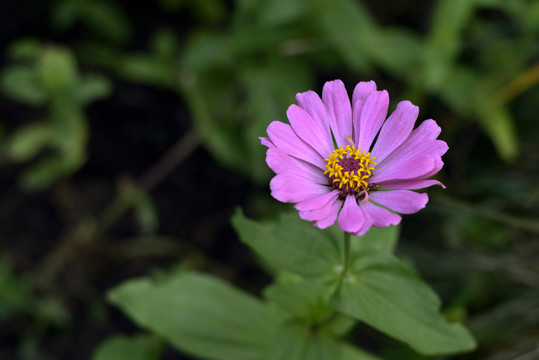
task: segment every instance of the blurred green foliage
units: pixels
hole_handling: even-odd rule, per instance
[[[324,81],[342,77],[349,88],[359,80],[376,79],[380,88],[389,88],[393,97],[410,99],[422,108],[421,118],[433,117],[443,126],[442,137],[450,144],[444,181],[449,186],[444,197],[435,191],[428,209],[411,237],[405,226],[399,249],[448,302],[447,317],[468,322],[479,342],[479,352],[458,359],[491,358],[506,359],[533,354],[539,321],[537,242],[539,207],[536,106],[539,95],[539,2],[531,0],[440,0],[415,4],[403,1],[319,0],[162,0],[142,7],[120,1],[60,0],[33,7],[35,27],[2,33],[0,80],[1,101],[0,126],[0,161],[8,183],[17,178],[23,203],[39,198],[51,208],[61,208],[62,228],[51,238],[35,230],[34,243],[52,243],[36,260],[16,247],[23,236],[3,239],[2,253],[10,255],[0,262],[0,320],[13,327],[20,359],[37,359],[51,332],[75,328],[72,318],[75,307],[66,300],[75,295],[90,299],[86,305],[101,314],[102,294],[87,283],[78,288],[62,277],[72,264],[86,264],[85,271],[92,274],[94,250],[105,260],[118,238],[128,237],[125,253],[180,255],[188,267],[222,269],[201,252],[205,245],[179,246],[158,236],[164,207],[150,193],[159,181],[148,187],[130,178],[104,178],[103,184],[119,184],[99,211],[89,205],[94,193],[84,189],[76,179],[92,156],[88,143],[107,133],[92,133],[92,122],[101,114],[88,111],[95,104],[115,104],[128,87],[140,87],[173,96],[195,134],[170,162],[170,170],[200,144],[212,157],[211,167],[224,167],[248,180],[253,193],[243,206],[264,218],[280,210],[267,196],[267,182],[270,176],[258,138],[272,120],[285,120],[285,110],[294,100],[294,94],[311,89],[319,91]],[[136,347],[158,357],[160,343],[144,335],[131,338],[116,338],[104,344],[96,358],[115,358]],[[417,359],[418,354],[377,335],[367,336],[385,359]],[[10,220],[9,213],[26,220],[20,205],[13,205],[6,193],[0,215]],[[129,210],[135,213],[135,225],[128,231],[110,232]],[[21,12],[3,11],[0,16],[8,31],[11,17],[25,25]],[[394,249],[395,243],[389,241],[370,250]],[[40,220],[28,211],[33,220],[27,227],[39,229]],[[301,338],[302,332],[293,326],[286,331]],[[335,327],[349,330],[346,319]],[[114,115],[121,123],[128,115],[119,113]],[[179,200],[177,207],[195,207]],[[188,136],[178,132],[179,143]],[[276,298],[270,289],[265,297]],[[207,192],[216,199],[222,194]],[[158,117],[146,120],[158,124]],[[149,111],[157,112],[160,103]]]
[[[76,61],[71,51],[55,47],[43,46],[32,41],[25,40],[14,44],[9,53],[16,63],[5,68],[1,74],[0,83],[2,91],[12,99],[31,106],[46,106],[48,111],[45,119],[19,127],[7,140],[6,155],[9,161],[18,162],[28,162],[45,148],[51,148],[53,152],[25,169],[21,176],[21,182],[24,187],[30,189],[43,189],[62,176],[69,175],[80,168],[86,160],[86,145],[89,134],[84,108],[89,103],[100,97],[108,96],[110,89],[110,83],[101,75],[91,74],[81,77],[78,72]]]

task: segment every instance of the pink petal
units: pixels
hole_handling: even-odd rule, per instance
[[[296,134],[304,141],[316,150],[324,158],[328,156],[334,149],[332,141],[328,133],[324,133],[323,129],[321,129],[318,123],[312,119],[308,113],[297,105],[291,105],[287,111],[287,116],[292,127]]]
[[[398,104],[396,109],[389,117],[384,124],[381,130],[375,145],[372,150],[372,154],[377,158],[375,162],[380,163],[394,150],[405,141],[411,132],[415,123],[419,112],[419,108],[408,101],[403,101]]]
[[[308,211],[318,209],[330,204],[337,199],[339,193],[336,189],[326,194],[309,199],[302,201],[298,203],[294,206],[298,211]]]
[[[331,202],[320,208],[307,211],[299,211],[299,216],[303,219],[309,221],[317,221],[322,220],[333,214],[332,206],[337,200],[336,198],[331,201]],[[340,202],[339,205],[340,207]]]
[[[330,189],[326,186],[320,185],[313,182],[302,177],[292,173],[293,174],[279,174],[272,178],[270,182],[271,195],[276,199],[282,202],[295,203],[327,193]]]
[[[424,193],[419,193],[407,190],[396,190],[392,191],[374,191],[370,193],[370,200],[378,204],[400,213],[407,214],[415,213],[425,207],[428,201],[428,195]]]
[[[356,232],[352,233],[352,235],[357,236],[362,236],[369,231],[373,224],[373,220],[369,213],[365,211],[363,206],[359,205],[362,211],[365,218],[365,220],[360,228]]]
[[[278,121],[274,121],[267,127],[267,132],[272,143],[278,148],[285,152],[286,154],[310,163],[322,169],[326,169],[324,167],[326,163],[322,157],[311,147],[298,137],[290,125]]]
[[[375,169],[372,177],[369,179],[369,183],[374,183],[376,184],[388,181],[419,179],[426,178],[437,166],[437,162],[441,160],[439,156],[433,155],[423,155],[408,159],[390,166],[380,166]]]
[[[339,211],[342,207],[343,203],[342,200],[337,199],[337,200],[332,203],[330,207],[329,215],[326,218],[316,221],[313,222],[313,225],[321,229],[324,229],[329,227],[333,225],[335,222],[339,213]]]
[[[434,166],[431,170],[424,174],[416,177],[410,180],[420,180],[425,179],[436,174],[440,171],[444,164],[443,162],[439,156],[434,156]]]
[[[433,153],[442,156],[448,149],[447,144],[440,140],[435,140],[440,133],[441,130],[434,120],[429,119],[422,122],[416,129],[412,131],[409,137],[383,161],[379,161],[378,166],[385,162],[398,161],[402,161],[406,156],[409,157],[422,154]]]
[[[359,105],[358,104],[354,110],[354,123],[356,127],[355,131],[356,131],[355,137],[357,147],[367,152],[371,147],[372,142],[386,118],[389,104],[389,96],[386,90],[372,92],[368,97],[361,109],[358,109]]]
[[[371,80],[372,81],[366,82],[359,82],[354,89],[352,99],[352,104],[354,104],[359,101],[363,102],[363,104],[372,92],[376,91],[377,88],[375,82]]]
[[[327,112],[325,107],[322,101],[318,95],[313,91],[309,91],[305,92],[296,94],[296,100],[299,106],[303,109],[310,115],[313,120],[319,124],[319,128],[323,131],[325,135],[330,141],[332,144],[331,134],[329,125],[329,121],[327,117]]]
[[[299,210],[299,214],[302,219],[309,221],[316,221],[321,220],[326,218],[332,214],[332,210],[331,205],[337,201],[338,195],[338,191],[333,191],[329,193],[324,195],[318,196],[314,198],[305,200],[298,204],[294,207]],[[314,206],[318,207],[307,210],[303,210],[298,209],[299,204],[299,208],[304,208]]]
[[[265,137],[259,137],[260,140],[262,145],[267,146],[269,148],[275,148],[275,146],[271,141],[269,138]]]
[[[271,148],[266,151],[266,161],[268,165],[276,174],[287,173],[292,173],[319,184],[327,185],[328,179],[320,169],[310,164],[287,155],[281,150],[277,148]]]
[[[393,213],[388,210],[383,208],[376,205],[371,202],[367,202],[364,207],[365,211],[369,214],[372,220],[372,225],[376,227],[386,227],[391,225],[395,225],[399,224],[401,220],[401,216],[397,214]]]
[[[333,80],[325,83],[323,90],[322,98],[325,105],[331,129],[333,133],[336,142],[338,146],[346,146],[347,143],[346,138],[350,135],[352,135],[352,113],[350,101],[344,85],[341,80]]]
[[[405,180],[401,181],[390,181],[377,184],[381,190],[395,190],[406,189],[411,190],[420,189],[436,185],[442,186],[444,188],[446,187],[440,182],[436,180]]]
[[[430,119],[424,121],[415,129],[411,133],[409,138],[416,138],[417,143],[430,140],[435,140],[439,135],[441,133],[441,129],[434,120]]]
[[[347,196],[345,200],[344,205],[338,218],[338,224],[339,228],[346,232],[353,233],[359,231],[365,222],[367,217],[362,210],[358,204],[354,196]]]
[[[448,149],[447,144],[441,140],[430,140],[417,144],[413,141],[406,140],[404,143],[395,150],[386,158],[381,162],[377,164],[379,168],[391,167],[401,162],[408,160],[408,159],[422,155],[426,155],[433,154],[441,157]]]

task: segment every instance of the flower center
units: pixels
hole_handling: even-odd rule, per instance
[[[347,145],[344,148],[341,146],[333,151],[326,159],[327,163],[325,166],[328,169],[323,173],[328,176],[332,190],[334,189],[339,190],[341,199],[349,195],[353,195],[358,199],[364,195],[364,201],[368,200],[368,195],[369,185],[368,181],[376,165],[374,161],[377,157],[371,157],[371,153],[360,149],[356,149],[354,145]]]

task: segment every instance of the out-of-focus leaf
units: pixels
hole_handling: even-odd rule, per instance
[[[119,43],[125,42],[131,35],[131,27],[127,18],[121,8],[113,2],[97,0],[63,0],[56,5],[53,9],[52,20],[53,25],[57,30],[64,31],[78,22],[81,22],[95,34],[104,39]]]
[[[64,31],[73,25],[77,21],[80,16],[80,6],[81,2],[70,0],[65,0],[57,3],[53,10],[51,18],[52,26],[57,30]]]
[[[152,336],[146,335],[128,336],[118,335],[107,339],[101,343],[92,356],[92,360],[119,360],[123,359],[136,360],[157,360],[161,359],[162,347],[161,341]]]
[[[369,47],[370,55],[375,63],[386,71],[397,76],[407,79],[413,79],[419,75],[421,60],[423,56],[424,49],[418,38],[404,29],[393,28],[376,30],[376,37],[371,40],[377,44]]]
[[[175,73],[174,68],[171,63],[164,63],[160,61],[153,55],[139,54],[135,55],[129,55],[124,58],[120,67],[119,68],[119,72],[121,76],[131,81],[148,84],[156,86],[171,87],[175,85]]]
[[[328,336],[322,332],[318,332],[311,337],[303,357],[303,360],[328,360],[339,359],[341,356],[341,349],[338,342],[333,338]]]
[[[426,44],[424,71],[424,78],[425,86],[429,89],[440,89],[449,77],[455,59],[462,46],[462,33],[465,27],[471,19],[476,6],[476,0],[439,0],[431,21],[431,29]]]
[[[358,70],[365,71],[371,67],[370,54],[372,48],[378,46],[376,43],[376,25],[367,9],[358,2],[351,0],[333,0],[331,1],[318,1],[314,9],[313,17],[317,20],[323,35],[327,36],[333,45],[349,65],[353,68]]]
[[[147,279],[130,280],[107,293],[109,300],[120,308],[137,323],[143,327],[149,329],[179,349],[195,356],[223,360],[244,360],[261,359],[282,320],[280,314],[248,295],[213,277],[195,273],[182,273],[162,282],[155,283]]]
[[[202,71],[215,66],[227,68],[234,63],[233,49],[229,45],[228,38],[222,35],[206,34],[200,34],[187,43],[183,50],[181,60],[181,65],[183,72],[192,76]]]
[[[238,27],[229,33],[211,34],[201,34],[195,37],[183,50],[181,61],[181,67],[183,72],[193,75],[211,69],[236,70],[240,61],[244,61],[246,58],[250,59],[253,55],[262,53],[274,55],[279,49],[283,41],[288,39],[291,34],[287,29],[275,29],[272,31],[255,31],[251,28]]]
[[[461,115],[471,116],[476,109],[480,101],[479,97],[476,90],[479,82],[479,77],[473,69],[459,66],[455,66],[451,70],[449,75],[443,86],[440,90],[440,95],[444,101],[448,102],[449,105]]]
[[[418,278],[401,262],[394,257],[388,254],[379,253],[378,255],[368,254],[358,259],[352,266],[350,277],[344,281],[334,300],[334,304],[337,310],[361,320],[381,331],[406,343],[419,352],[430,355],[459,352],[472,350],[476,346],[473,338],[463,326],[457,323],[447,323],[443,316],[439,313],[440,301],[434,292]]]
[[[133,208],[141,229],[142,233],[154,233],[157,229],[159,221],[157,213],[151,196],[146,192],[129,183],[127,183],[120,188],[122,205],[128,208]]]
[[[78,80],[78,77],[76,61],[72,53],[66,49],[51,47],[47,47],[40,58],[38,66],[40,77],[43,85],[49,92],[69,91],[73,90]]]
[[[38,122],[40,123],[35,123],[19,128],[15,133],[11,135],[8,145],[7,151],[10,159],[16,162],[21,162],[29,160],[33,157],[45,146],[50,145],[53,138],[51,129],[49,124],[45,122]]]
[[[162,29],[157,31],[154,35],[152,39],[152,52],[159,58],[165,60],[174,60],[174,56],[177,51],[178,44],[178,40],[174,34],[174,33],[167,29]]]
[[[258,21],[260,25],[270,27],[282,26],[285,24],[298,20],[306,14],[312,4],[310,2],[302,0],[275,0],[271,1],[265,1],[262,6],[258,6]]]
[[[31,281],[23,276],[19,276],[13,272],[8,263],[4,259],[0,258],[0,321],[3,322],[19,312],[29,309],[31,306],[34,295],[31,286]]]
[[[48,186],[60,177],[73,171],[73,167],[66,163],[63,158],[56,156],[50,156],[26,168],[23,172],[20,179],[22,187],[28,190],[39,190],[47,187]]]
[[[88,125],[81,108],[76,99],[76,94],[62,92],[53,98],[50,105],[51,111],[51,116],[54,139],[54,144],[68,166],[75,168],[81,165],[85,160],[85,150],[88,137]]]
[[[14,43],[9,46],[8,51],[9,56],[14,59],[19,60],[35,60],[40,54],[42,50],[42,46],[36,39],[30,38],[24,38],[14,42]]]
[[[482,127],[493,143],[500,157],[506,161],[514,161],[518,154],[518,142],[514,122],[511,114],[505,106],[497,104],[492,98],[491,94],[485,94],[479,87],[479,78],[471,69],[460,67],[454,67],[450,73],[451,74],[441,90],[441,96],[446,101],[456,110],[463,115],[477,118]],[[490,93],[495,93],[491,88]]]
[[[268,360],[380,360],[380,359],[349,344],[335,339],[320,331],[315,332],[297,323],[286,323],[281,329],[280,329],[271,346],[269,352],[264,358]]]
[[[276,223],[259,223],[246,218],[239,210],[232,218],[232,223],[239,235],[240,239],[271,265],[277,269],[289,271],[304,277],[326,279],[336,284],[342,270],[343,258],[343,251],[340,239],[336,239],[331,230],[320,230],[308,222],[301,220],[297,214],[283,214]]]
[[[341,351],[340,356],[337,360],[380,360],[382,359],[369,353],[363,350],[353,346],[347,343],[341,343],[340,346]]]
[[[240,123],[236,100],[237,89],[231,88],[230,84],[234,77],[220,73],[213,76],[190,77],[182,81],[182,90],[191,112],[197,132],[203,140],[204,144],[216,159],[225,165],[235,169],[246,175],[250,175],[250,170],[253,165],[247,160],[251,156],[247,153],[243,132],[239,130]],[[253,166],[260,166],[258,163]]]
[[[109,81],[104,77],[100,75],[94,74],[89,74],[83,77],[77,85],[76,92],[77,93],[76,97],[80,104],[84,105],[88,104],[97,99],[105,97],[110,93],[111,89],[111,85]]]
[[[395,250],[400,232],[400,225],[395,226],[391,226],[380,228],[372,227],[365,235],[358,237],[352,236],[351,241],[351,246],[352,254],[360,255],[367,252],[374,252],[391,253]]]
[[[117,43],[122,43],[128,40],[131,35],[131,26],[128,19],[121,8],[116,3],[108,1],[92,0],[79,1],[79,6],[80,16],[88,27],[94,32],[104,38]]]
[[[494,106],[490,107],[486,107],[480,110],[479,116],[480,123],[493,142],[500,157],[507,161],[514,161],[518,155],[518,142],[511,113],[508,110],[505,106]]]
[[[357,321],[351,317],[341,314],[335,314],[333,309],[328,302],[334,290],[332,286],[311,281],[307,281],[296,275],[289,273],[285,273],[280,275],[278,280],[264,290],[264,297],[271,303],[275,304],[287,314],[291,321],[298,321],[305,325],[311,325],[329,334],[337,336],[341,336],[350,331]]]
[[[302,360],[306,346],[309,341],[309,329],[296,323],[289,323],[284,325],[277,331],[276,335],[268,349],[268,353],[262,358],[269,360]]]
[[[309,73],[301,63],[289,59],[283,60],[274,59],[255,66],[247,66],[241,69],[240,77],[246,89],[248,114],[245,122],[243,135],[245,136],[246,154],[250,159],[247,163],[252,164],[249,170],[251,177],[259,181],[264,181],[268,178],[269,170],[264,160],[266,148],[260,144],[259,137],[266,136],[266,129],[273,120],[280,120],[286,123],[286,109],[295,101],[294,97],[296,93],[310,89],[312,84],[312,80]],[[245,167],[245,162],[242,158],[242,164],[237,165]]]
[[[46,92],[41,85],[39,77],[35,69],[28,66],[20,65],[13,65],[15,66],[8,67],[2,72],[0,82],[1,89],[4,94],[14,100],[22,103],[35,106],[44,104],[47,96]]]
[[[307,282],[297,278],[292,280],[290,277],[286,280],[282,280],[274,283],[265,289],[264,294],[265,298],[278,305],[281,309],[297,319],[301,319],[309,323],[314,323],[319,322],[327,318],[333,310],[328,303],[330,292],[318,284],[311,282]]]
[[[57,327],[64,328],[70,323],[71,319],[71,315],[68,309],[65,304],[58,299],[51,297],[47,297],[41,298],[35,303],[33,310],[37,318],[44,323],[54,325]]]

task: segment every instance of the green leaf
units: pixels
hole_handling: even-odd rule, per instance
[[[404,28],[396,28],[381,29],[376,31],[375,35],[371,41],[377,44],[369,48],[370,55],[378,66],[380,66],[390,73],[396,76],[412,79],[417,76],[421,68],[420,60],[424,51],[422,45],[417,37]]]
[[[451,71],[451,75],[444,82],[444,86],[439,89],[441,98],[448,103],[450,107],[456,111],[461,115],[470,116],[476,111],[478,105],[482,100],[479,98],[475,89],[480,79],[474,69],[462,66],[454,66]]]
[[[76,94],[70,91],[61,91],[54,94],[50,102],[51,121],[54,139],[53,143],[66,165],[72,169],[76,169],[84,163],[86,159],[86,145],[88,140],[89,134],[88,124],[83,111],[76,98]]]
[[[302,280],[299,276],[290,273],[286,273],[281,275],[278,281],[267,287],[264,291],[264,297],[271,303],[275,304],[288,315],[290,319],[304,323],[316,326],[328,333],[338,336],[345,334],[356,324],[356,320],[348,316],[341,314],[336,314],[330,304],[330,298],[333,293],[333,287],[311,281]],[[322,326],[315,324],[324,324]]]
[[[168,29],[160,29],[153,35],[151,47],[152,47],[152,53],[159,59],[164,60],[168,60],[174,63],[178,45],[178,40],[174,33]]]
[[[257,7],[258,16],[260,25],[267,27],[276,27],[296,21],[302,18],[309,8],[310,3],[302,0],[274,0],[272,1],[265,1]]]
[[[319,21],[319,28],[322,33],[327,36],[329,40],[333,45],[341,54],[346,62],[353,68],[364,71],[369,69],[371,65],[369,55],[371,48],[377,46],[376,41],[373,41],[377,28],[368,10],[357,1],[347,0],[334,0],[330,1],[318,1],[313,17]]]
[[[281,215],[277,223],[266,224],[260,223],[248,219],[239,211],[232,217],[232,223],[239,235],[241,240],[249,246],[271,265],[277,269],[292,272],[307,278],[327,279],[337,283],[343,262],[342,239],[337,237],[333,230],[321,230],[315,227],[309,222],[300,219],[296,213],[286,214]]]
[[[0,322],[5,324],[15,315],[26,312],[33,308],[36,295],[32,287],[33,280],[23,275],[18,274],[13,270],[8,262],[2,257],[0,257]]]
[[[380,228],[372,227],[365,235],[358,237],[352,236],[351,245],[352,254],[362,254],[368,252],[375,252],[390,253],[394,252],[398,239],[400,231],[400,225],[395,226],[391,226]]]
[[[64,91],[72,91],[78,81],[78,71],[75,58],[69,50],[61,48],[51,47],[47,47],[43,52],[38,65],[40,75],[43,86],[49,91],[53,93]]]
[[[267,287],[264,291],[264,297],[270,301],[276,304],[284,311],[288,313],[297,319],[303,319],[310,323],[314,323],[322,321],[331,314],[332,309],[329,305],[329,297],[331,292],[318,284],[311,282],[306,282],[295,276],[287,276],[286,279],[278,281]]]
[[[322,332],[314,333],[309,342],[302,360],[332,360],[337,359],[341,357],[341,349],[338,342],[333,338],[328,336]]]
[[[161,359],[162,346],[161,341],[152,336],[145,335],[131,336],[117,335],[102,342],[92,356],[91,360],[120,360],[124,359],[135,360],[157,360]]]
[[[247,97],[248,120],[243,124],[237,124],[245,129],[243,133],[245,137],[245,156],[249,157],[248,167],[244,158],[240,158],[238,162],[239,167],[248,168],[251,176],[260,181],[266,182],[269,174],[269,169],[265,161],[266,147],[261,145],[259,137],[266,136],[266,129],[272,121],[279,119],[286,122],[286,109],[294,102],[295,94],[299,92],[308,90],[312,84],[310,73],[306,69],[303,63],[289,59],[278,59],[267,60],[262,64],[242,67],[240,75]]]
[[[2,73],[0,80],[0,86],[3,93],[10,98],[16,101],[29,105],[37,106],[45,103],[47,95],[40,82],[39,77],[35,69],[27,66],[17,65],[6,68]]]
[[[497,151],[501,158],[507,161],[514,161],[518,155],[518,142],[514,123],[511,114],[505,106],[489,106],[479,111],[479,117],[480,123],[494,144]]]
[[[159,220],[152,197],[148,193],[129,182],[121,183],[120,190],[120,199],[126,208],[133,208],[136,217],[142,233],[155,233],[159,224]]]
[[[461,38],[464,28],[472,18],[476,5],[476,0],[439,0],[433,17],[431,21],[432,27],[427,40],[426,45],[424,73],[425,85],[430,89],[439,89],[443,87],[445,82],[450,78],[451,70],[454,65],[455,59],[462,45],[462,40]]]
[[[18,60],[24,60],[33,61],[38,58],[42,51],[42,47],[41,43],[37,40],[33,38],[21,38],[12,43],[7,50],[9,57]]]
[[[108,297],[111,302],[119,307],[138,324],[160,336],[182,351],[199,357],[223,360],[253,360],[261,358],[281,321],[282,315],[266,306],[256,299],[213,277],[196,273],[182,273],[162,282],[156,283],[144,278],[129,281],[110,291]]]
[[[153,55],[143,54],[133,54],[131,55],[125,56],[119,69],[120,75],[130,81],[162,87],[173,87],[175,84],[175,69],[172,62],[165,62]]]
[[[381,360],[380,358],[369,353],[363,350],[353,346],[350,344],[344,342],[340,344],[340,356],[337,360]]]
[[[50,125],[44,122],[40,122],[27,125],[20,128],[10,137],[7,148],[8,155],[10,159],[16,162],[21,162],[29,160],[33,157],[45,146],[49,145],[52,140],[52,133]]]
[[[443,316],[439,313],[440,301],[434,292],[400,261],[389,254],[379,254],[375,257],[371,254],[366,254],[353,264],[350,277],[344,281],[340,290],[334,299],[334,305],[337,310],[354,317],[397,339],[406,343],[419,352],[431,355],[459,352],[472,350],[475,346],[475,341],[466,329],[458,323],[447,323]]]
[[[268,353],[264,356],[263,360],[302,360],[310,336],[308,328],[296,323],[288,323],[281,327],[274,338],[268,350]]]
[[[118,43],[122,43],[128,40],[131,36],[131,25],[122,8],[116,3],[107,1],[89,0],[85,0],[81,1],[78,1],[78,16],[82,18],[84,22],[91,30],[105,39]]]
[[[347,343],[338,340],[320,331],[314,331],[297,323],[289,323],[284,325],[278,332],[265,359],[266,360],[379,360],[378,358]]]
[[[37,163],[25,169],[22,174],[20,180],[22,187],[28,190],[39,190],[45,188],[62,176],[68,174],[74,170],[73,166],[65,162],[63,158],[56,155],[52,155],[41,160]]]
[[[111,85],[109,81],[104,77],[100,75],[94,74],[90,74],[83,77],[79,83],[77,84],[76,93],[77,100],[84,105],[88,104],[97,99],[102,98],[108,96],[111,90]]]

